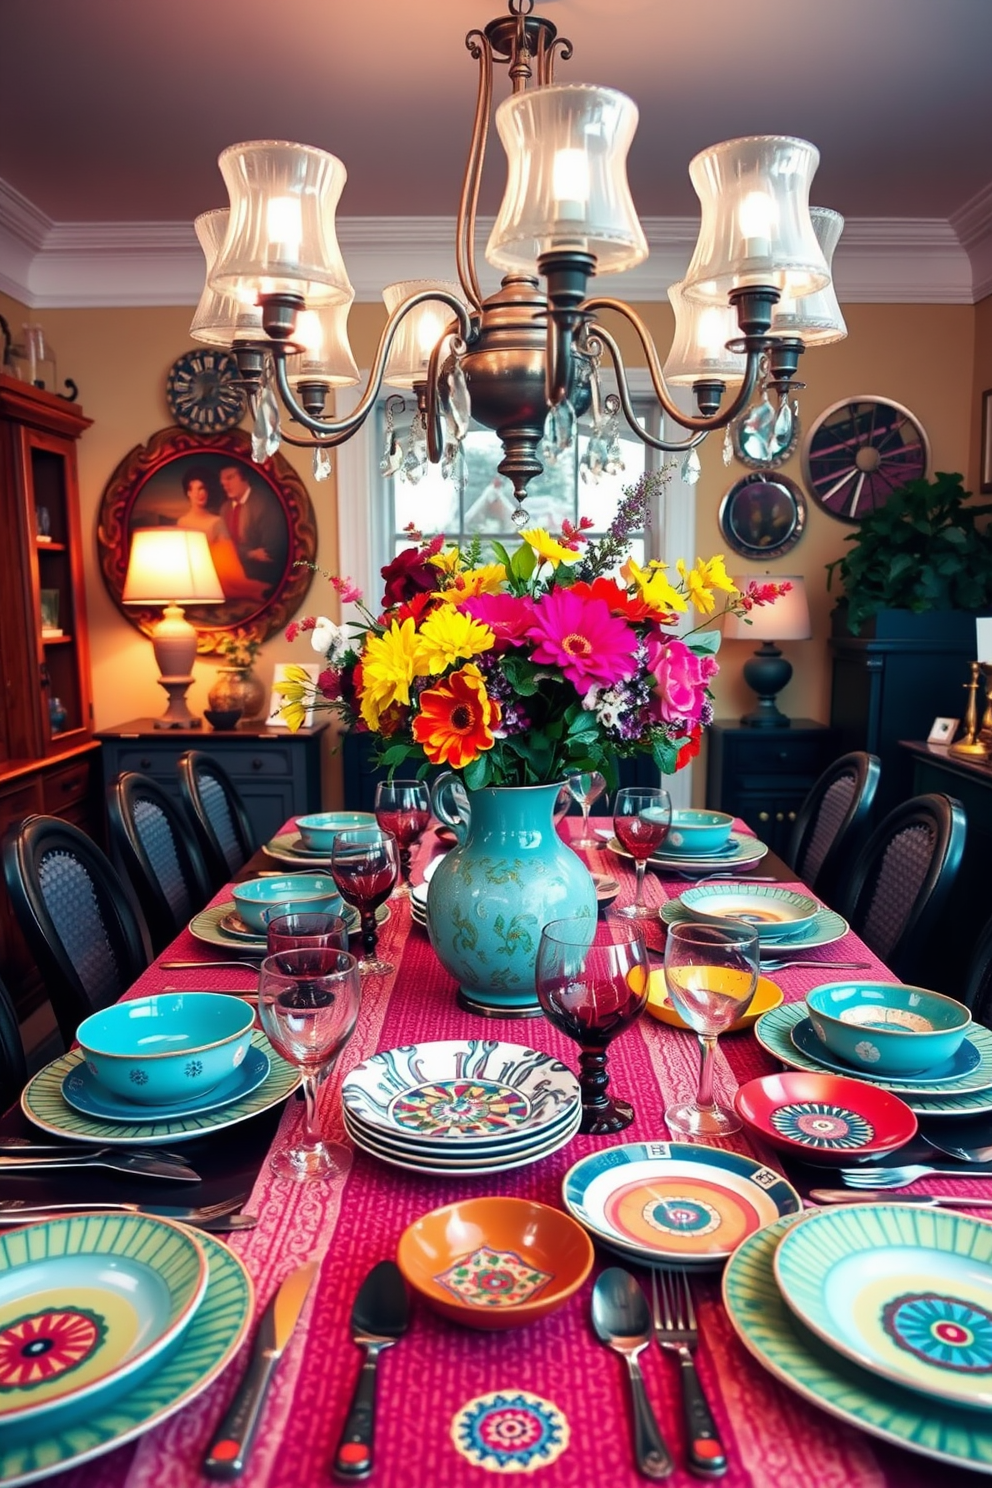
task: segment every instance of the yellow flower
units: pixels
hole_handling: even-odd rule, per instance
[[[489,627],[450,605],[434,611],[424,622],[419,633],[416,654],[418,675],[439,675],[456,661],[466,660],[489,649],[494,645],[495,635]]]
[[[409,686],[414,677],[423,673],[418,664],[418,639],[414,620],[409,618],[399,625],[394,621],[384,635],[369,634],[366,639],[362,660],[362,682],[361,715],[370,729],[377,732],[381,714],[395,703],[410,705]]]
[[[685,598],[672,586],[666,576],[666,565],[656,560],[651,560],[647,568],[643,570],[631,556],[621,568],[621,574],[628,584],[634,585],[640,598],[658,614],[683,613],[688,607]]]
[[[502,564],[494,563],[456,574],[447,588],[437,591],[435,596],[452,604],[460,604],[464,599],[481,594],[495,594],[500,592],[506,580],[506,569]]]
[[[278,714],[291,731],[296,731],[304,724],[308,702],[312,700],[313,685],[308,673],[299,665],[291,664],[286,667],[284,677],[272,685],[284,700]]]
[[[461,565],[461,555],[459,546],[453,546],[446,550],[432,556],[428,561],[444,573],[452,575],[458,571]]]
[[[694,569],[687,570],[684,560],[679,559],[677,565],[678,571],[686,586],[689,596],[698,611],[708,614],[716,608],[712,590],[717,589],[730,594],[736,594],[737,590],[725,571],[723,555],[717,555],[708,562],[698,557]]]
[[[577,550],[569,549],[555,539],[544,529],[528,529],[521,533],[522,540],[526,541],[540,558],[550,562],[555,569],[561,563],[575,563],[583,555]]]

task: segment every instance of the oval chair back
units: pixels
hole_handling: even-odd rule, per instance
[[[27,1071],[24,1049],[15,1008],[5,985],[0,980],[0,1108],[5,1109],[16,1101],[26,1081]]]
[[[180,791],[197,833],[214,891],[223,886],[243,865],[257,847],[252,827],[241,797],[227,772],[206,751],[192,750],[183,754],[178,761]]]
[[[158,955],[210,898],[210,887],[201,850],[186,815],[155,780],[136,772],[123,772],[108,786],[107,803],[111,840],[116,861],[133,886],[151,936],[153,952]]]
[[[841,893],[840,874],[862,844],[880,776],[880,760],[866,751],[854,751],[841,757],[828,767],[812,787],[799,809],[785,857],[800,879],[826,902],[832,906]]]

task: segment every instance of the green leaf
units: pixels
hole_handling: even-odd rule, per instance
[[[484,753],[478,756],[463,768],[462,774],[465,786],[471,790],[483,789],[487,782],[489,774],[489,761],[488,754]]]
[[[530,579],[536,569],[538,560],[532,548],[526,543],[522,543],[520,547],[515,551],[510,562],[510,571],[514,577],[524,580]]]
[[[693,633],[691,639],[686,638],[689,649],[696,654],[703,655],[714,655],[718,652],[722,639],[722,633],[718,631],[701,631]]]
[[[678,746],[663,736],[655,739],[652,748],[653,759],[661,774],[674,774],[676,770],[678,751]]]

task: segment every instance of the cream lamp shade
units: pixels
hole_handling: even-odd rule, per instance
[[[187,728],[199,726],[200,720],[190,713],[184,697],[192,681],[192,668],[197,646],[197,630],[185,619],[182,604],[222,604],[225,598],[204,533],[171,528],[135,530],[132,539],[122,598],[124,604],[163,605],[163,616],[152,633],[153,648],[160,672],[158,680],[170,699],[165,713],[154,725],[159,728]]]
[[[749,624],[741,617],[728,614],[724,620],[723,636],[729,640],[757,639],[763,643],[743,666],[744,681],[758,696],[758,706],[740,719],[743,726],[759,728],[788,728],[791,720],[777,708],[776,696],[788,685],[794,669],[775,642],[809,640],[812,632],[804,579],[800,576],[775,575],[775,583],[788,583],[793,587],[770,604],[754,607],[748,614]],[[767,574],[732,575],[732,581],[739,590],[745,592],[751,582],[764,583],[770,581]]]

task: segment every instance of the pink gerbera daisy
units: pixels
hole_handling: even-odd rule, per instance
[[[496,639],[495,651],[504,651],[511,645],[517,646],[523,644],[533,620],[533,602],[528,596],[515,596],[507,594],[479,594],[460,602],[460,608],[478,621],[490,627]]]
[[[531,657],[536,662],[557,665],[579,693],[584,694],[592,687],[610,685],[632,675],[636,666],[637,635],[626,623],[612,616],[604,600],[580,597],[567,589],[555,589],[534,604],[533,622],[526,633],[536,643]]]

